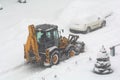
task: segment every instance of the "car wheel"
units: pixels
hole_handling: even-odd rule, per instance
[[[106,21],[103,21],[101,25],[101,27],[105,27],[106,25]]]
[[[57,65],[59,62],[59,55],[57,51],[55,51],[51,56],[51,61],[52,65]]]
[[[90,33],[91,32],[91,28],[89,26],[86,31],[86,33]]]

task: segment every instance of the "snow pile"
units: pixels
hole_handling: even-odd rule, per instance
[[[103,45],[102,48],[100,51],[100,53],[99,51],[96,59],[97,60],[95,64],[95,66],[93,70],[95,73],[102,74],[108,74],[113,72],[113,70],[111,68],[110,58]]]

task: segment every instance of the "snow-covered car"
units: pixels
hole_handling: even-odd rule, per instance
[[[106,26],[106,22],[105,18],[94,16],[90,16],[86,17],[84,19],[78,20],[76,21],[78,22],[74,22],[72,25],[71,24],[69,28],[71,32],[75,32],[88,33],[99,28],[103,28],[102,27]]]

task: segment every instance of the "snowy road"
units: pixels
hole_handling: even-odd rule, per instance
[[[12,69],[9,70],[5,72],[0,73],[1,77],[0,76],[0,80],[18,80],[19,79],[20,80],[28,77],[29,76],[30,76],[38,72],[40,72],[46,69],[47,68],[42,67],[39,65],[26,64],[22,64],[18,66],[17,66]]]
[[[88,1],[90,0],[51,0],[53,1],[47,0],[43,0],[45,1],[39,0],[34,1],[32,0],[28,0],[28,4],[20,4],[15,1],[17,0],[10,0],[12,1],[5,0],[0,1],[0,2],[4,8],[0,13],[0,38],[1,36],[0,43],[0,54],[3,56],[0,56],[0,80],[22,80],[20,79],[27,80],[41,80],[41,77],[45,76],[44,77],[49,80],[53,80],[56,73],[59,77],[55,80],[73,80],[73,79],[77,80],[81,79],[86,80],[119,80],[120,78],[120,73],[119,69],[120,65],[116,63],[120,60],[119,57],[120,56],[119,51],[120,47],[116,48],[116,57],[111,57],[111,63],[113,64],[112,68],[114,69],[114,73],[107,76],[99,76],[91,72],[95,61],[97,51],[98,51],[101,46],[101,45],[105,45],[106,48],[109,52],[109,47],[114,45],[115,44],[120,43],[120,39],[118,34],[120,34],[120,25],[119,21],[120,17],[120,8],[119,10],[120,1],[118,0],[105,0],[107,1],[102,0],[98,1],[94,0]],[[70,33],[69,30],[68,26],[71,22],[73,20],[89,13],[93,13],[96,12],[100,14],[98,15],[105,15],[103,14],[110,11],[114,12],[113,13],[113,15],[108,18],[107,21],[107,26],[103,28],[85,35],[81,34],[77,34],[80,36],[80,41],[84,41],[86,44],[86,50],[85,54],[80,54],[80,55],[70,59],[62,62],[58,65],[51,68],[44,68],[37,65],[29,64],[24,64],[23,53],[24,55],[23,48],[23,44],[25,43],[27,35],[27,27],[30,23],[31,24],[52,23],[57,24],[61,27],[58,28],[64,28],[65,30],[65,36],[66,36]],[[89,57],[91,57],[93,61],[89,61]]]

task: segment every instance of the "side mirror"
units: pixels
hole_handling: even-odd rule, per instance
[[[60,37],[62,32],[63,33],[64,33],[64,29],[61,29],[59,32]]]
[[[64,29],[60,30],[63,32],[61,33],[64,33]]]

